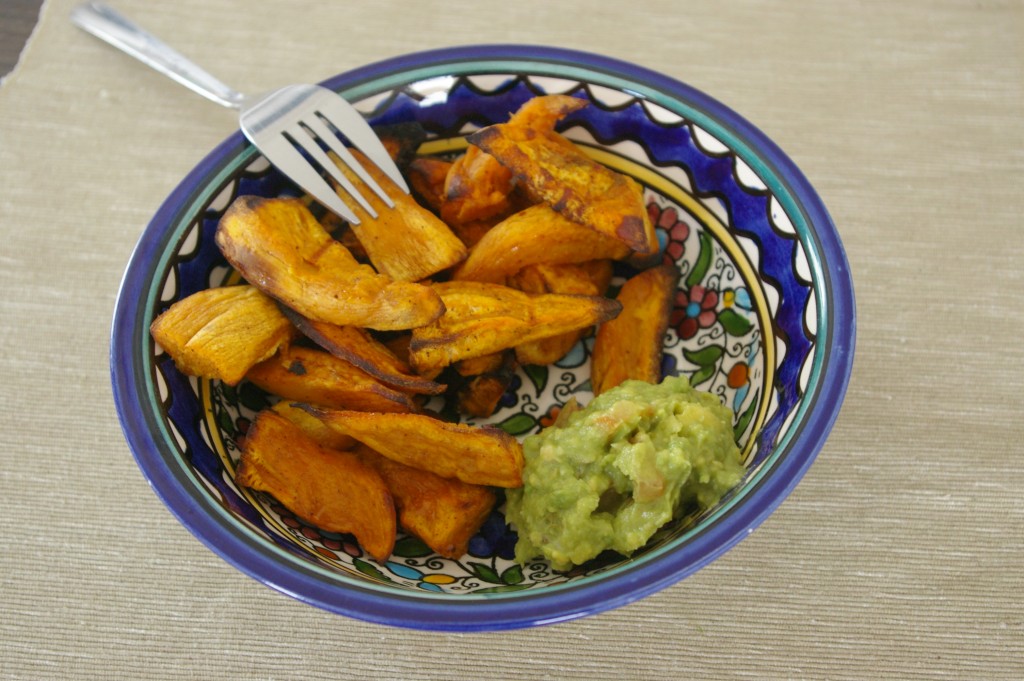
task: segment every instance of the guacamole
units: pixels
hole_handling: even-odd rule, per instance
[[[609,549],[628,555],[644,545],[658,529],[684,511],[714,505],[739,482],[745,471],[732,431],[733,414],[713,395],[693,389],[685,377],[667,377],[658,385],[631,379],[595,398],[585,409],[567,405],[554,425],[524,439],[524,487],[507,491],[506,519],[517,531],[516,558],[521,564],[540,556],[548,559],[555,570],[567,570]]]

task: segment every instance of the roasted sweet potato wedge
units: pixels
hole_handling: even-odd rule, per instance
[[[402,122],[397,123],[374,126],[374,131],[382,143],[389,155],[400,169],[406,170],[415,157],[421,144],[425,141],[427,135],[425,130],[419,122]]]
[[[521,446],[514,437],[495,427],[480,427],[445,422],[428,415],[373,413],[308,407],[311,412],[329,426],[356,439],[390,459],[446,477],[455,478],[467,483],[503,487],[519,487],[522,483],[523,454]]]
[[[428,373],[461,360],[491,354],[507,348],[591,326],[615,317],[618,313],[620,303],[603,297],[550,294],[530,294],[497,284],[465,281],[449,281],[433,285],[445,303],[447,312],[435,322],[413,332],[410,344],[410,363],[419,372]]]
[[[441,217],[448,225],[459,225],[487,219],[507,211],[511,204],[510,199],[514,186],[512,172],[478,147],[470,146],[451,166],[444,185],[444,200],[441,206]]]
[[[614,265],[612,261],[607,259],[598,259],[580,263],[579,267],[583,269],[590,278],[595,287],[597,295],[605,295],[607,292],[614,275]]]
[[[508,124],[526,129],[530,129],[540,132],[553,132],[557,123],[570,114],[585,108],[588,104],[586,100],[566,95],[547,95],[532,98],[523,103],[510,117]],[[563,137],[559,136],[560,142],[570,145],[573,143]]]
[[[590,158],[578,147],[556,132],[553,125],[568,98],[564,96],[537,97],[524,105],[530,107],[530,115],[514,115],[509,122],[486,127],[469,136],[470,143],[481,148],[511,170],[517,182],[525,188],[536,201],[544,202],[571,220],[588,226],[603,234],[616,238],[638,254],[649,255],[657,252],[658,242],[645,205],[641,186],[630,177],[614,171]],[[545,113],[548,106],[553,113]]]
[[[560,265],[530,265],[508,279],[510,286],[529,293],[550,293],[595,296],[599,293],[590,273],[582,266],[571,264]],[[517,345],[515,349],[515,356],[520,364],[546,365],[559,361],[590,329],[583,328]]]
[[[294,327],[278,308],[277,303],[252,286],[242,285],[202,290],[175,303],[154,320],[150,328],[152,336],[173,359],[177,367],[185,374],[220,380],[230,385],[236,385],[252,366],[270,357],[296,335]]]
[[[253,196],[239,196],[222,217],[216,232],[216,242],[227,259],[247,281],[308,318],[344,325],[351,325],[384,330],[409,329],[429,322],[441,315],[444,309],[438,295],[428,286],[393,279],[375,272],[372,267],[358,263],[348,250],[328,234],[302,202],[296,199],[269,199]]]
[[[271,358],[253,366],[246,374],[247,379],[264,390],[286,400],[311,403],[333,408],[383,412],[407,412],[415,409],[415,403],[410,395],[382,383],[351,363],[324,351],[292,345]]]
[[[405,361],[401,360],[386,346],[364,329],[351,326],[340,326],[308,319],[291,310],[284,308],[284,314],[302,334],[330,353],[356,366],[381,382],[404,392],[431,395],[443,393],[446,386],[415,374]]]
[[[496,497],[491,487],[469,484],[453,478],[445,478],[424,470],[393,461],[332,428],[306,410],[285,402],[279,402],[271,409],[295,424],[317,443],[329,449],[350,450],[380,474],[393,498],[398,515],[399,525],[408,532],[418,537],[433,550],[446,557],[458,558],[466,553],[469,541],[487,517],[494,505]]]
[[[420,198],[425,205],[436,213],[440,213],[441,207],[445,199],[445,182],[453,162],[438,158],[425,156],[415,158],[410,162],[406,174],[406,178],[414,194]]]
[[[271,494],[287,508],[308,522],[326,531],[352,534],[368,553],[380,562],[387,560],[393,549],[397,532],[397,522],[393,499],[380,473],[354,454],[326,448],[318,444],[291,421],[272,411],[263,411],[257,416],[241,444],[242,452],[235,478],[240,485]]]
[[[445,477],[389,459],[364,445],[360,445],[353,452],[380,473],[393,497],[398,514],[399,525],[406,531],[419,538],[429,547],[441,555],[455,560],[467,553],[469,541],[479,529],[494,507],[496,496],[491,487],[469,484],[457,479]]]
[[[664,340],[680,275],[679,270],[674,266],[666,264],[643,271],[627,280],[618,293],[617,299],[622,305],[622,311],[616,319],[605,323],[598,329],[592,354],[591,378],[594,394],[598,395],[631,378],[656,383],[661,380],[661,365]]]
[[[465,382],[458,387],[457,397],[459,412],[481,418],[490,416],[496,411],[498,404],[512,382],[519,364],[516,352],[507,351],[497,356],[502,359],[497,365],[473,375],[467,376]],[[467,360],[471,363],[475,360]]]
[[[630,249],[620,241],[565,218],[545,204],[537,204],[512,215],[490,229],[471,249],[467,258],[454,272],[453,279],[499,283],[529,265],[580,263],[596,259],[625,260],[631,253]]]
[[[418,281],[429,277],[462,261],[467,255],[466,246],[441,219],[419,204],[413,196],[402,191],[378,168],[357,151],[353,151],[354,156],[395,203],[394,207],[389,207],[378,197],[346,166],[338,164],[339,168],[365,197],[377,213],[375,218],[352,201],[351,204],[361,223],[350,227],[362,244],[371,262],[377,271],[397,281]],[[344,199],[348,195],[340,189],[339,193]]]
[[[355,439],[330,428],[325,424],[306,410],[299,407],[287,400],[282,400],[272,406],[270,410],[289,420],[320,445],[329,449],[342,450],[349,450],[355,447],[357,443]]]
[[[456,362],[453,367],[460,376],[469,377],[498,371],[508,360],[508,350],[495,353],[469,358]]]

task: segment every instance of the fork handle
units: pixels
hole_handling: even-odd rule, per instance
[[[85,31],[114,46],[197,93],[223,106],[238,109],[245,98],[243,94],[228,86],[170,47],[108,6],[98,2],[87,2],[73,9],[70,16],[72,22]]]

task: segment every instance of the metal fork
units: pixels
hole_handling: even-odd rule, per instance
[[[329,157],[323,147],[331,151],[350,169],[390,208],[395,203],[339,139],[340,134],[377,166],[405,193],[410,193],[407,184],[378,137],[360,113],[338,94],[321,86],[305,84],[289,85],[260,96],[247,96],[231,88],[155,37],[109,7],[96,1],[77,6],[70,15],[74,24],[218,104],[240,111],[239,124],[243,133],[269,162],[332,212],[356,225],[360,222],[354,210],[340,198],[313,164],[319,165],[354,200],[374,218],[378,214],[362,194]]]

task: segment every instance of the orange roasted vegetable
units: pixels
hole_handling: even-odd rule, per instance
[[[443,556],[455,559],[466,553],[469,541],[489,514],[497,498],[490,487],[469,484],[456,479],[442,477],[430,472],[394,461],[357,442],[352,438],[333,429],[305,409],[281,401],[271,409],[293,422],[320,445],[330,449],[351,449],[354,454],[377,470],[391,494],[397,511],[399,525],[407,531],[423,540],[426,545]]]
[[[546,203],[566,217],[617,239],[641,256],[650,255],[658,250],[658,242],[644,203],[642,188],[632,178],[614,171],[590,158],[579,148],[554,130],[554,123],[567,112],[578,107],[578,99],[562,95],[533,98],[525,106],[530,109],[522,115],[517,114],[507,123],[493,125],[482,129],[469,136],[470,143],[483,149],[512,171],[516,179],[536,201]]]
[[[310,320],[286,308],[284,314],[302,334],[330,353],[356,366],[380,381],[401,391],[419,394],[441,394],[446,386],[414,374],[406,362],[400,359],[386,346],[364,329],[351,326],[341,326]]]
[[[447,312],[435,322],[413,331],[410,346],[410,362],[417,371],[428,374],[460,360],[491,354],[507,348],[591,326],[612,319],[619,311],[620,304],[605,297],[552,294],[528,294],[502,285],[467,281],[452,281],[435,284],[435,288],[445,302]]]
[[[320,445],[329,449],[342,450],[349,450],[356,446],[357,441],[328,427],[321,421],[304,409],[287,400],[277,402],[271,407],[272,411],[292,422]]]
[[[597,259],[580,263],[578,266],[586,272],[593,284],[598,295],[605,295],[607,292],[614,275],[614,266],[612,261],[607,259]]]
[[[320,445],[289,420],[271,411],[263,411],[257,416],[241,444],[242,452],[235,478],[239,485],[269,493],[299,517],[326,531],[352,534],[363,548],[377,560],[383,562],[390,556],[396,539],[397,523],[393,498],[379,472],[352,453],[328,449]]]
[[[503,487],[517,487],[522,485],[523,454],[521,446],[515,438],[496,427],[480,427],[450,423],[422,414],[394,414],[336,410],[308,407],[309,411],[329,426],[356,439],[390,459],[446,477],[455,478],[467,483]]]
[[[490,487],[470,484],[454,478],[448,478],[392,460],[363,445],[359,445],[353,452],[380,473],[392,495],[398,514],[399,525],[409,533],[419,538],[429,547],[440,555],[454,559],[462,557],[468,551],[468,543],[489,515],[496,501],[496,495]]]
[[[415,195],[419,197],[428,208],[439,213],[444,199],[444,187],[452,162],[432,157],[419,157],[411,160],[406,173],[406,179]]]
[[[598,395],[631,378],[654,383],[661,381],[661,366],[664,340],[680,276],[679,269],[672,265],[664,264],[641,272],[627,280],[618,293],[617,299],[622,305],[622,311],[617,318],[604,324],[599,328],[592,353],[591,378],[594,394]]]
[[[525,129],[532,129],[537,132],[548,133],[553,132],[557,123],[569,114],[584,108],[588,105],[586,100],[566,95],[550,95],[534,97],[525,102],[510,116],[508,124]],[[573,144],[563,137],[559,136],[555,140],[567,145]]]
[[[295,329],[278,308],[277,304],[252,286],[242,285],[202,290],[175,303],[151,323],[150,331],[154,339],[173,359],[177,367],[185,374],[220,380],[230,385],[236,385],[251,367],[271,356],[295,336]]]
[[[252,367],[246,375],[247,379],[269,393],[291,401],[304,402],[341,409],[354,409],[368,411],[406,412],[416,409],[411,395],[384,384],[351,363],[324,351],[298,346],[290,346],[269,359]]]
[[[460,376],[468,377],[498,371],[508,360],[508,351],[502,351],[486,355],[464,359],[454,363],[453,367]]]
[[[506,351],[501,353],[464,361],[457,364],[456,368],[460,373],[467,370],[475,370],[474,374],[466,374],[467,380],[458,387],[457,394],[459,412],[482,418],[492,415],[497,408],[498,403],[512,382],[519,364],[516,352]],[[487,362],[488,366],[478,368],[473,365],[483,360],[491,360],[491,358],[497,359],[496,365],[493,361]]]
[[[352,224],[351,228],[362,244],[371,262],[377,271],[397,281],[417,281],[427,278],[460,262],[466,257],[467,248],[444,222],[417,202],[413,196],[399,189],[389,177],[357,151],[353,150],[353,155],[394,202],[394,207],[389,207],[378,197],[349,169],[335,160],[339,168],[363,195],[378,214],[375,218],[353,201],[349,202],[360,221],[358,225]],[[344,200],[348,193],[338,189],[339,194]]]
[[[252,196],[239,196],[221,218],[216,235],[216,242],[227,259],[247,281],[306,317],[341,325],[353,325],[382,330],[408,329],[428,323],[444,313],[443,303],[431,288],[421,284],[399,281],[377,273],[368,265],[360,264],[342,244],[332,238],[298,199],[268,199]]]
[[[441,213],[442,219],[450,225],[461,225],[490,218],[507,211],[511,204],[510,199],[514,186],[512,172],[478,147],[470,146],[465,153],[454,161],[446,178]]]
[[[589,272],[581,266],[570,264],[562,265],[533,265],[525,268],[508,280],[510,286],[529,293],[549,293],[597,296],[599,292]],[[515,356],[519,363],[541,365],[552,364],[560,359],[589,331],[588,327],[517,345],[515,349]]]
[[[498,283],[529,265],[580,263],[597,259],[625,260],[631,253],[630,249],[620,241],[565,218],[545,204],[537,204],[512,215],[490,229],[471,249],[467,258],[454,272],[453,279],[493,282]]]
[[[374,126],[374,130],[389,155],[400,169],[406,169],[414,158],[420,146],[426,139],[426,132],[422,125],[416,122],[397,123]]]

